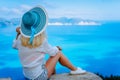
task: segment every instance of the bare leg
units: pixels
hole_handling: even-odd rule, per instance
[[[48,71],[48,78],[50,78],[50,77],[54,72],[56,64],[58,61],[61,55],[60,51],[59,53],[58,53],[54,56],[52,56],[47,60],[46,65],[45,65]]]
[[[59,59],[60,64],[70,69],[70,70],[74,70],[73,71],[77,69],[77,68],[72,65],[66,57],[62,54],[61,53],[61,57]]]
[[[59,60],[60,64],[67,67],[72,70],[76,70],[76,69],[69,61],[62,53],[61,56]],[[61,51],[63,49],[59,46],[56,47]]]
[[[53,72],[52,75],[55,74],[56,74],[56,72],[55,67]]]
[[[76,70],[76,69],[68,60],[63,54],[59,51],[56,55],[51,57],[47,60],[46,65],[45,65],[48,71],[48,78],[50,78],[50,77],[53,73],[57,62],[59,61],[62,65],[67,67],[72,70]]]

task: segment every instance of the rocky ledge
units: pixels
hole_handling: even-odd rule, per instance
[[[0,78],[0,80],[11,80],[11,78]]]
[[[60,74],[56,74],[51,77],[50,80],[102,80],[100,77],[93,73],[89,72],[86,72],[88,73],[77,75],[71,75],[67,73]]]
[[[56,74],[51,77],[50,80],[102,80],[100,77],[93,73],[89,72],[87,72],[87,73],[79,75],[71,75],[67,73],[60,74]],[[0,78],[0,80],[13,80],[10,78]]]

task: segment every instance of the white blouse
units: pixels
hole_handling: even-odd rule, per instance
[[[23,67],[23,72],[25,77],[32,79],[34,79],[38,77],[43,71],[42,65],[44,64],[44,58],[46,53],[47,53],[51,56],[55,56],[58,52],[59,51],[57,47],[54,47],[49,44],[45,38],[44,42],[39,47],[35,48],[31,48],[25,47],[21,45],[21,41],[20,39],[21,35],[19,35],[18,39],[13,41],[13,48],[18,49],[20,60]]]

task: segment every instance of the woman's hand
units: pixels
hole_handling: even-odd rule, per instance
[[[16,39],[18,39],[18,37],[20,34],[20,27],[17,27],[16,30],[17,34]]]
[[[17,27],[16,30],[16,32],[20,34],[20,27]]]
[[[61,51],[63,49],[59,46],[55,46]]]

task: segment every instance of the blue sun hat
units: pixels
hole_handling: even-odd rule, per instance
[[[43,32],[46,28],[48,22],[48,18],[46,10],[42,7],[40,6],[36,6],[38,7],[35,7],[28,11],[22,16],[21,25],[21,34],[25,37],[31,38],[30,39],[29,43],[32,44],[34,37],[38,35]]]

